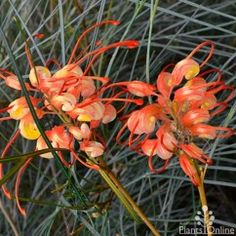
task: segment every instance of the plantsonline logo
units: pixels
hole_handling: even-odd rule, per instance
[[[202,209],[202,211],[198,211],[197,214],[194,219],[195,219],[195,220],[197,224],[198,225],[204,227],[204,214],[207,212],[208,208],[207,206],[203,206]],[[211,226],[212,226],[215,219],[214,214],[213,216],[213,211],[209,211],[209,218],[207,222],[205,223],[207,224]]]
[[[182,235],[195,235],[195,234],[199,235],[204,234],[206,235],[207,233],[207,229],[206,225],[207,223],[210,227],[211,231],[213,235],[234,235],[235,233],[235,228],[231,228],[222,226],[218,227],[214,227],[214,223],[215,217],[213,213],[213,211],[209,211],[207,206],[203,206],[202,209],[202,211],[197,211],[197,213],[195,217],[194,216],[194,220],[193,224],[183,225],[185,224],[180,225],[179,228],[179,234]],[[208,222],[205,222],[204,224],[204,216],[207,211],[208,211],[208,212],[209,216]]]

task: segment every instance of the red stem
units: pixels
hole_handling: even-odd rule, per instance
[[[68,62],[67,64],[71,64],[72,60],[73,59],[78,48],[83,38],[90,32],[94,29],[103,25],[109,24],[116,25],[120,24],[120,22],[119,21],[111,20],[105,20],[107,21],[103,21],[99,23],[95,24],[83,32],[79,38],[78,39],[74,47]]]
[[[187,57],[188,59],[194,57],[192,56],[196,53],[202,48],[208,45],[210,45],[210,51],[208,55],[204,61],[200,64],[200,67],[203,67],[208,61],[212,56],[214,51],[214,43],[212,41],[208,40],[198,45]]]
[[[11,138],[4,149],[2,153],[0,158],[4,158],[4,157],[8,151],[9,149],[18,137],[20,133],[20,132],[19,128]],[[1,187],[5,196],[9,199],[11,199],[11,195],[9,191],[8,190],[5,185],[1,185],[3,186]],[[3,175],[3,165],[4,164],[0,163],[0,179],[2,179]]]
[[[21,177],[23,174],[25,170],[26,169],[33,158],[29,158],[20,169],[17,175],[15,185],[15,193],[16,203],[19,210],[21,214],[25,217],[26,217],[26,213],[24,208],[22,208],[20,204],[18,195],[19,193],[19,188]]]

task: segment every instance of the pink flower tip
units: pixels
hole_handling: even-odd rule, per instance
[[[115,26],[120,24],[121,22],[117,20],[112,20],[109,22],[113,25],[115,25]]]
[[[27,217],[26,212],[23,208],[19,208],[19,210],[22,216],[26,218]]]
[[[38,39],[43,39],[45,36],[45,34],[41,33],[38,33],[34,34],[34,37]]]
[[[212,165],[213,164],[213,160],[212,159],[208,159],[207,161],[206,159],[206,163],[209,165]]]
[[[143,105],[144,101],[141,99],[136,99],[135,101],[136,105]]]
[[[139,41],[133,40],[128,40],[126,41],[125,42],[127,47],[131,49],[134,48],[138,47],[139,45]]]

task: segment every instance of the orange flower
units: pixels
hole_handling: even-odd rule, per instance
[[[91,133],[91,131],[87,123],[82,123],[80,127],[80,128],[76,126],[71,126],[69,127],[69,131],[74,137],[76,139],[80,141],[83,139],[90,139]]]
[[[199,174],[198,173],[194,165],[193,159],[192,159],[187,155],[185,153],[181,152],[178,157],[179,158],[179,162],[181,167],[184,172],[190,179],[195,186],[197,186],[201,183]]]
[[[9,104],[8,109],[9,107],[8,111],[7,111],[12,119],[19,120],[23,118],[26,115],[30,113],[27,102],[26,101],[25,97],[20,97]],[[33,105],[36,106],[39,101],[38,99],[31,97],[30,98],[31,100]]]
[[[103,117],[105,110],[104,104],[100,102],[94,102],[90,104],[81,108],[76,108],[72,110],[72,111],[68,113],[72,118],[76,118],[78,121],[85,122],[89,122],[93,120],[101,120]]]
[[[146,97],[152,95],[157,96],[157,103],[150,104],[129,114],[127,122],[120,131],[117,136],[118,142],[126,127],[130,132],[128,145],[139,152],[141,152],[148,156],[148,164],[151,171],[155,173],[159,173],[164,170],[167,166],[171,157],[176,155],[184,172],[189,176],[194,185],[198,185],[200,180],[193,160],[199,161],[205,164],[211,164],[212,160],[194,143],[194,137],[211,139],[218,138],[227,138],[235,133],[232,129],[224,127],[216,127],[206,124],[214,116],[226,108],[226,102],[228,102],[233,98],[235,93],[233,88],[225,85],[221,78],[221,74],[218,69],[213,69],[200,74],[200,69],[209,59],[213,52],[214,46],[212,42],[208,41],[196,47],[190,55],[175,65],[172,72],[164,71],[174,66],[172,64],[167,66],[159,75],[157,79],[157,87],[158,91],[152,90],[146,93]],[[191,58],[200,48],[207,45],[211,45],[211,49],[209,55],[200,65]],[[227,90],[231,91],[228,97],[223,101],[217,103],[216,94],[223,90]],[[156,155],[165,161],[164,167],[156,170],[153,165],[153,159]],[[216,82],[208,82],[202,77],[212,72],[218,72],[218,78]],[[183,84],[184,79],[188,80]],[[153,139],[154,134],[157,136]],[[137,135],[135,138],[132,136]]]
[[[31,83],[32,86],[37,88],[41,86],[41,84],[45,79],[45,81],[51,78],[51,74],[47,67],[39,66],[34,66],[36,67],[31,68],[29,75],[29,79]]]
[[[20,121],[19,126],[20,134],[25,138],[29,140],[35,140],[39,138],[40,134],[40,133],[37,127],[31,114],[30,112],[29,114],[25,115]],[[38,118],[42,118],[43,114],[40,110],[37,110]]]
[[[45,133],[50,141],[51,141],[53,147],[58,148],[62,148],[69,149],[71,148],[72,140],[72,135],[71,135],[65,130],[64,126],[55,126],[50,130],[46,131]],[[37,141],[36,148],[36,150],[40,150],[48,148],[47,144],[46,143],[42,137],[40,136]],[[49,159],[53,157],[54,156],[50,153],[46,153],[46,154],[39,155],[41,156]]]
[[[6,81],[5,82],[7,86],[16,90],[21,90],[21,88],[20,84],[16,75],[11,72],[6,70],[7,69],[1,69],[0,67],[0,78],[1,78]],[[27,83],[25,83],[27,89],[30,90],[31,90],[31,88],[29,84]]]
[[[88,142],[82,142],[80,145],[80,149],[85,152],[88,156],[93,158],[98,157],[103,155],[104,151],[104,146],[100,143],[96,141],[90,141]]]
[[[187,58],[183,60],[182,60],[176,64],[172,72],[173,82],[173,83],[175,86],[180,84],[182,82],[183,78],[183,77],[188,80],[192,79],[193,78],[197,75],[198,75],[200,71],[200,67],[198,63],[192,59],[191,58]]]
[[[134,48],[138,46],[139,42],[135,40],[127,40],[113,43],[108,45],[96,44],[96,48],[92,51],[80,50],[80,53],[77,52],[81,42],[87,34],[96,28],[107,24],[118,25],[119,21],[108,20],[96,24],[86,30],[78,39],[72,51],[72,53],[66,65],[61,68],[60,63],[54,59],[49,59],[44,66],[37,65],[35,66],[32,60],[27,42],[25,45],[25,51],[30,66],[29,79],[29,83],[24,83],[29,92],[37,93],[38,99],[30,97],[32,103],[39,119],[45,116],[52,116],[51,121],[56,120],[61,123],[44,132],[54,148],[61,148],[69,150],[71,159],[70,161],[65,160],[61,151],[56,151],[63,165],[69,168],[76,161],[89,168],[96,170],[101,168],[97,165],[92,163],[93,158],[103,155],[105,148],[105,143],[102,137],[97,133],[96,129],[101,123],[106,124],[112,121],[116,118],[117,114],[116,108],[111,104],[114,102],[131,102],[140,105],[144,102],[140,99],[135,99],[124,97],[128,87],[129,93],[139,96],[143,96],[142,86],[145,86],[145,93],[152,95],[154,90],[153,86],[140,82],[129,83],[124,86],[120,86],[119,83],[114,84],[110,83],[110,79],[102,76],[92,75],[91,69],[98,57],[109,50],[119,47]],[[10,103],[9,106],[0,110],[1,113],[8,112],[10,116],[0,118],[1,121],[13,119],[19,120],[19,128],[4,150],[1,157],[4,157],[9,148],[19,135],[27,139],[36,141],[36,150],[42,150],[48,148],[35,123],[25,98],[21,97]],[[9,87],[17,90],[21,90],[21,86],[17,79],[16,75],[4,69],[0,69],[0,78],[4,80]],[[18,196],[18,190],[21,176],[33,158],[29,158],[20,169],[17,175],[15,185],[15,195],[17,206],[21,214],[25,216],[26,214],[25,210],[21,207]],[[76,141],[80,146],[79,151],[88,155],[85,158],[81,158],[78,151],[74,150]],[[49,63],[54,63],[58,68],[54,75],[48,68]],[[2,187],[4,194],[11,199],[11,194],[4,185]],[[54,156],[50,153],[44,153],[41,157],[50,159]],[[106,97],[106,92],[111,87],[112,93],[111,97]],[[45,35],[38,33],[33,35],[39,39]],[[2,163],[0,164],[0,179],[3,175]]]
[[[109,123],[115,119],[117,114],[117,112],[114,106],[110,104],[105,104],[105,108],[102,120],[102,123],[105,124]]]
[[[50,102],[51,106],[59,110],[66,111],[64,112],[70,111],[74,109],[77,102],[76,98],[73,94],[69,93],[63,93],[60,95],[55,95],[51,97]]]
[[[148,134],[154,131],[157,119],[160,118],[161,109],[160,109],[159,105],[155,104],[151,104],[146,106],[140,110],[133,112],[130,116],[128,120],[127,125],[130,131],[135,134],[144,134],[142,133]]]
[[[127,83],[127,88],[129,92],[137,96],[141,97],[154,95],[155,93],[154,94],[155,88],[155,86],[139,81],[133,81],[129,83]]]

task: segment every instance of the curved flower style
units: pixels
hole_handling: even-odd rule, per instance
[[[200,182],[199,174],[194,166],[196,161],[207,164],[212,164],[212,159],[205,154],[194,142],[196,138],[214,139],[217,138],[227,138],[235,133],[232,129],[224,127],[217,127],[207,124],[215,115],[223,111],[226,107],[228,102],[234,97],[235,93],[233,87],[227,86],[221,79],[221,72],[216,69],[212,69],[205,72],[200,72],[201,67],[207,63],[213,53],[214,47],[212,41],[207,41],[197,46],[185,59],[175,64],[172,72],[168,72],[169,68],[173,66],[172,64],[167,66],[158,76],[157,81],[157,91],[153,90],[146,95],[153,95],[157,96],[156,102],[134,111],[129,115],[127,121],[117,136],[117,141],[120,142],[120,138],[126,127],[130,132],[128,145],[132,148],[148,156],[148,162],[150,170],[155,173],[159,173],[166,169],[171,157],[174,155],[178,157],[180,165],[185,173],[191,180],[194,185],[198,186]],[[211,47],[210,52],[206,59],[199,65],[192,57],[199,49],[208,45]],[[155,169],[152,162],[157,155],[166,162],[161,169]],[[231,91],[225,100],[217,102],[216,94],[225,90]],[[207,82],[204,76],[213,72],[218,72],[218,79],[214,82]],[[160,124],[158,129],[158,123]]]
[[[65,148],[70,151],[72,158],[70,162],[66,161],[61,152],[57,153],[63,165],[70,167],[76,161],[91,169],[99,170],[99,166],[93,162],[93,158],[101,156],[105,149],[105,143],[102,137],[98,134],[96,129],[101,123],[106,124],[113,121],[119,112],[112,104],[114,102],[134,103],[141,106],[143,102],[141,99],[131,99],[124,96],[127,90],[139,96],[143,95],[140,82],[132,82],[110,83],[110,78],[90,75],[88,73],[93,65],[100,55],[111,49],[119,47],[123,47],[132,49],[139,45],[138,41],[132,40],[127,40],[113,43],[105,46],[99,44],[97,48],[92,51],[88,52],[81,50],[78,56],[77,52],[81,42],[87,34],[97,27],[108,24],[113,25],[118,25],[120,21],[108,20],[96,24],[86,30],[78,39],[73,49],[67,64],[61,68],[59,63],[53,59],[49,60],[49,63],[53,62],[60,68],[53,74],[46,65],[42,66],[34,66],[27,43],[25,49],[30,68],[29,77],[29,81],[24,83],[29,93],[36,92],[39,98],[29,97],[40,120],[47,116],[57,116],[62,123],[44,132],[54,148]],[[20,135],[29,140],[36,140],[36,150],[40,150],[48,148],[38,129],[31,114],[27,103],[25,97],[20,97],[9,104],[7,108],[1,109],[1,112],[9,112],[9,117],[0,118],[1,121],[10,119],[19,120],[19,128],[6,147],[1,156],[3,158],[16,138]],[[17,90],[22,90],[16,75],[4,69],[0,69],[0,76],[6,83],[10,87]],[[21,176],[33,158],[29,158],[19,171],[16,179],[15,190],[15,196],[18,208],[22,215],[26,214],[24,209],[20,205],[18,197],[18,190]],[[75,142],[79,142],[80,151],[87,154],[87,158],[80,158],[74,147]],[[12,196],[5,186],[2,186],[3,191],[8,198]],[[53,157],[51,153],[41,154],[41,157],[49,159]],[[152,94],[154,86],[148,86],[145,93]],[[105,92],[110,88],[112,91],[112,96],[107,98]],[[3,175],[2,164],[0,164],[0,179]],[[41,39],[41,34],[36,36]],[[139,92],[135,89],[139,87]]]

